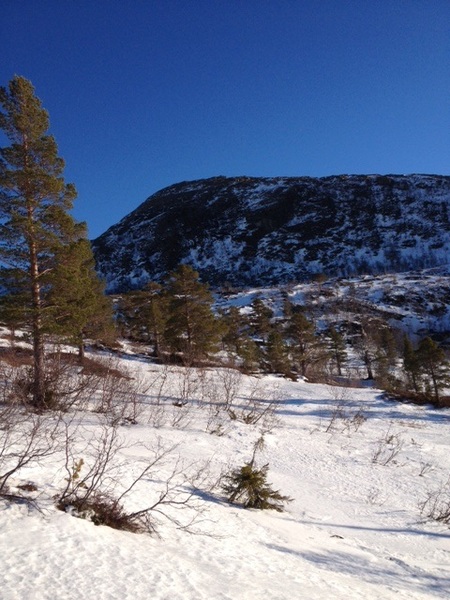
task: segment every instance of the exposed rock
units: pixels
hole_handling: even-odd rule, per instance
[[[303,280],[322,272],[336,277],[365,273],[394,272],[444,265],[450,263],[450,177],[433,175],[342,175],[322,178],[296,177],[284,178],[218,177],[173,185],[156,193],[93,242],[99,274],[107,281],[108,290],[116,292],[143,286],[148,280],[160,280],[181,262],[190,264],[213,286],[271,285]]]

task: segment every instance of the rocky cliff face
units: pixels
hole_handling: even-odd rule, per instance
[[[218,177],[173,185],[154,194],[135,210],[93,242],[99,274],[106,279],[109,291],[121,291],[142,286],[149,280],[160,280],[181,262],[190,264],[200,272],[202,279],[216,286],[230,284],[239,286],[270,285],[302,280],[319,273],[342,276],[365,273],[392,272],[443,265],[450,263],[450,177],[430,175],[364,175],[351,176],[344,175],[322,178],[288,178]]]

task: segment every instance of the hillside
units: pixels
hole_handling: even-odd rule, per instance
[[[275,285],[307,279],[312,275],[324,272],[331,276],[347,276],[365,273],[393,272],[447,265],[450,257],[450,177],[431,175],[343,175],[323,178],[296,177],[286,178],[218,177],[173,185],[156,193],[93,242],[98,271],[107,282],[108,290],[113,292],[140,287],[150,280],[160,280],[181,262],[189,263],[200,272],[202,278],[217,287],[229,284],[236,286]]]
[[[450,341],[450,269],[448,267],[392,274],[369,275],[349,278],[334,278],[323,281],[309,282],[262,288],[250,288],[225,292],[216,294],[216,310],[236,306],[245,312],[249,311],[253,300],[260,296],[274,312],[275,317],[281,316],[284,299],[288,298],[293,305],[303,306],[313,319],[319,322],[325,320],[335,325],[344,321],[358,321],[362,315],[376,316],[386,321],[394,328],[418,339],[429,334],[449,347]]]
[[[265,409],[269,403],[275,410],[254,424],[231,418],[220,408],[226,370],[186,370],[153,364],[128,352],[111,363],[109,356],[88,354],[89,360],[102,361],[129,374],[122,402],[139,386],[134,422],[112,423],[112,413],[97,411],[107,387],[102,385],[83,402],[61,414],[59,423],[52,414],[42,416],[62,432],[56,450],[22,468],[10,482],[11,493],[33,484],[35,491],[23,492],[35,499],[37,506],[0,501],[2,599],[31,598],[38,600],[61,598],[68,600],[95,595],[100,598],[209,600],[292,599],[325,600],[389,599],[421,600],[447,597],[450,584],[450,539],[448,525],[429,520],[419,507],[448,483],[449,411],[385,401],[378,390],[339,388],[268,376],[259,378],[238,375],[230,400],[236,414]],[[114,530],[71,515],[55,509],[54,498],[67,483],[64,435],[67,426],[77,434],[70,439],[69,459],[85,459],[80,471],[82,477],[96,456],[102,440],[117,429],[120,442],[118,452],[113,454],[104,478],[109,493],[118,496],[161,449],[171,449],[123,501],[128,510],[139,510],[154,503],[167,490],[178,501],[193,493],[188,506],[159,506],[162,512],[150,512],[161,537]],[[250,460],[256,439],[264,432],[264,446],[257,454],[258,465],[269,463],[269,483],[294,499],[283,512],[248,510],[227,503],[219,487],[211,485],[221,473]],[[189,535],[167,516],[179,519],[179,526],[189,523],[192,516],[201,518],[193,528],[198,535]],[[188,387],[189,395],[183,409],[174,403]],[[116,397],[113,410],[126,411],[130,409]],[[202,478],[194,476],[202,468]]]

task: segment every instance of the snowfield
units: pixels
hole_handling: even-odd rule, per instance
[[[201,517],[192,534],[176,527],[175,523],[156,512],[158,535],[128,533],[97,525],[56,509],[52,497],[64,486],[63,451],[21,471],[13,483],[34,482],[39,489],[29,496],[36,498],[40,510],[23,503],[0,502],[1,600],[34,599],[70,600],[78,598],[151,600],[304,600],[401,599],[450,598],[450,528],[421,515],[420,504],[449,480],[450,432],[450,411],[386,401],[379,390],[334,387],[301,381],[293,382],[273,376],[236,378],[233,406],[237,414],[249,403],[258,411],[270,408],[258,422],[248,425],[211,409],[223,394],[223,378],[219,370],[198,371],[163,367],[132,355],[124,355],[116,361],[131,374],[140,387],[136,424],[125,424],[118,429],[123,446],[116,457],[115,493],[123,491],[158,448],[173,448],[123,501],[128,509],[137,510],[152,503],[170,477],[186,492],[185,476],[200,470],[191,508],[163,510],[183,523],[192,516]],[[268,479],[274,488],[293,498],[284,512],[247,510],[227,503],[218,487],[211,487],[221,474],[250,460],[256,442],[263,433],[264,447],[255,455],[258,465],[270,464]],[[75,457],[88,463],[93,441],[102,437],[108,418],[88,410],[68,413],[63,417],[78,433]],[[177,398],[186,399],[186,407],[173,406]]]

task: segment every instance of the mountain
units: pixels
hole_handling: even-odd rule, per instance
[[[181,262],[190,264],[199,271],[203,279],[215,286],[230,284],[236,286],[270,285],[303,280],[321,272],[334,276],[347,276],[365,273],[394,272],[445,265],[450,262],[450,177],[435,175],[342,175],[321,178],[299,177],[258,178],[252,177],[218,177],[176,184],[157,192],[92,243],[99,273],[106,281],[110,292],[142,287],[148,280],[160,280]]]

